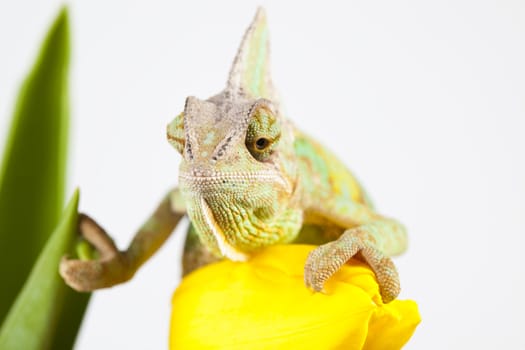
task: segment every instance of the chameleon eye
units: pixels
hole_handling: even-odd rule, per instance
[[[253,114],[248,126],[245,143],[248,150],[255,159],[262,162],[266,161],[269,158],[280,138],[280,127],[274,115],[265,107],[259,107]]]
[[[184,121],[184,113],[180,113],[167,127],[167,137],[170,144],[182,155],[184,150],[185,144]]]
[[[259,150],[261,151],[265,149],[270,145],[270,141],[266,138],[262,137],[258,139],[257,140],[255,143],[255,147]]]

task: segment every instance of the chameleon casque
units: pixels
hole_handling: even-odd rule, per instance
[[[325,281],[353,256],[365,261],[375,273],[383,299],[386,303],[396,298],[400,290],[398,274],[390,256],[401,253],[406,249],[407,241],[405,228],[395,220],[381,216],[375,212],[363,189],[349,170],[328,150],[300,131],[284,116],[270,77],[268,32],[264,10],[260,9],[245,34],[233,63],[225,90],[205,100],[189,96],[183,110],[167,127],[167,140],[182,156],[179,175],[179,187],[171,191],[137,233],[126,251],[119,251],[112,240],[98,224],[86,215],[81,215],[79,225],[81,235],[99,251],[97,260],[81,261],[64,257],[60,265],[60,273],[70,286],[80,291],[88,291],[112,286],[129,280],[139,268],[164,242],[183,216],[188,216],[191,222],[184,250],[183,274],[224,257],[234,260],[245,260],[253,253],[270,245],[290,243],[307,243],[319,245],[308,257],[305,263],[304,277],[306,286],[316,291],[322,291]]]

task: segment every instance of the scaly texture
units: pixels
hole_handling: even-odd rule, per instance
[[[308,257],[305,268],[305,284],[316,291],[321,291],[325,283],[342,265],[355,256],[367,262],[376,274],[384,301],[392,301],[399,294],[399,279],[395,268],[389,256],[403,252],[406,246],[405,229],[396,221],[376,214],[361,186],[352,174],[331,152],[301,132],[284,116],[270,77],[268,31],[264,11],[260,8],[241,43],[224,90],[205,100],[190,96],[186,100],[183,111],[167,127],[168,142],[182,155],[179,179],[180,188],[173,192],[171,205],[180,213],[186,212],[191,221],[190,234],[185,248],[184,269],[185,274],[220,257],[243,261],[252,254],[270,245],[298,242],[321,244]],[[137,243],[120,255],[130,256],[129,251],[142,253],[132,255],[129,269],[135,269],[159,247],[154,245],[147,249],[137,249]],[[134,241],[146,246],[148,241],[155,239],[156,231],[165,238],[165,230],[139,231]],[[83,268],[90,269],[89,265],[82,263],[71,269],[62,268],[66,280]],[[155,224],[168,229],[179,221],[168,215],[164,218],[152,217],[153,222],[166,220],[170,225]],[[111,275],[96,286],[112,285],[112,279]],[[75,284],[88,286],[89,282],[77,279]]]

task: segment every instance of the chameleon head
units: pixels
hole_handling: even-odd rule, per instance
[[[185,198],[189,216],[202,241],[214,252],[235,260],[243,260],[251,252],[268,245],[289,241],[297,235],[302,222],[302,211],[295,208],[296,192],[296,167],[293,151],[293,141],[294,135],[292,127],[281,115],[269,73],[268,33],[265,12],[260,8],[245,34],[231,68],[226,87],[222,92],[206,100],[188,97],[183,111],[168,126],[168,139],[183,157],[180,169],[180,187]]]
[[[281,118],[272,103],[265,99],[254,99],[232,94],[226,91],[205,101],[188,97],[184,110],[168,127],[168,140],[184,156],[180,168],[179,181],[191,221],[203,242],[213,251],[235,260],[242,260],[251,252],[265,246],[287,241],[293,238],[299,230],[301,219],[300,211],[293,208],[296,172],[293,157],[290,153],[293,134],[290,126]]]
[[[289,241],[298,234],[302,221],[302,211],[295,208],[296,186],[296,167],[293,154],[293,128],[281,115],[269,73],[268,32],[264,10],[259,9],[253,21],[246,31],[230,71],[226,87],[221,93],[206,100],[188,97],[183,111],[168,126],[168,139],[183,157],[180,169],[179,182],[182,194],[185,198],[189,216],[202,241],[214,252],[235,260],[243,260],[251,252],[268,245]]]

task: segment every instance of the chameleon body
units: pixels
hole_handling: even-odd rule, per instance
[[[382,216],[375,212],[364,190],[349,170],[328,150],[300,131],[284,116],[270,77],[268,31],[264,12],[260,9],[245,34],[232,66],[225,90],[205,100],[188,96],[183,111],[167,127],[168,142],[182,155],[179,176],[179,187],[170,192],[155,212],[139,231],[126,251],[118,251],[107,234],[89,217],[83,216],[80,224],[82,235],[100,251],[100,259],[91,261],[63,259],[60,271],[67,283],[80,291],[107,287],[128,280],[145,260],[158,249],[183,216],[187,215],[191,222],[183,257],[184,274],[220,258],[246,260],[253,253],[269,245],[299,242],[317,244],[305,263],[305,285],[316,291],[322,291],[324,282],[353,256],[368,263],[375,272],[384,302],[392,301],[399,293],[399,278],[390,257],[405,251],[407,239],[404,227],[396,221]]]

